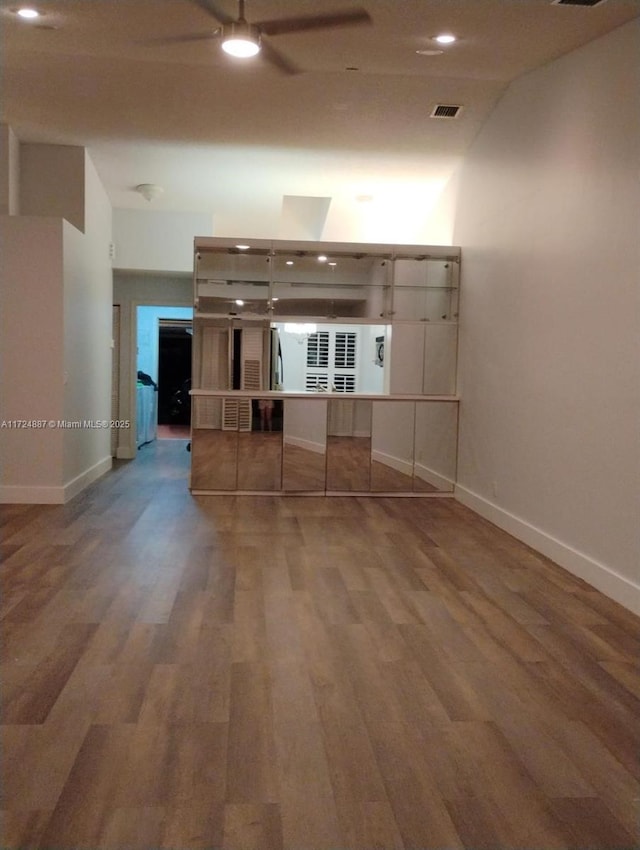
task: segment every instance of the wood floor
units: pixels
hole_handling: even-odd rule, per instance
[[[640,722],[639,619],[451,500],[347,498],[191,497],[186,486],[190,458],[180,441],[160,441],[117,469],[66,506],[16,506],[3,508],[2,848],[61,850],[242,850],[284,848],[291,850],[428,850],[556,850],[627,850],[638,847]]]

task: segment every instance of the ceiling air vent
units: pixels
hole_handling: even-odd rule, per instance
[[[462,108],[460,105],[453,105],[437,104],[429,117],[436,118],[457,118]]]
[[[552,5],[574,6],[585,7],[594,7],[600,5],[608,1],[606,0],[551,0]]]

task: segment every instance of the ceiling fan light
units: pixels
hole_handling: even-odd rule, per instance
[[[260,49],[260,40],[257,28],[243,21],[239,21],[223,27],[222,49],[228,54],[237,58],[248,58],[256,55]]]
[[[443,33],[435,36],[435,41],[440,44],[446,45],[451,44],[457,41],[457,37],[450,33]]]

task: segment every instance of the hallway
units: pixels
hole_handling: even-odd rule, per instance
[[[615,603],[450,499],[254,497],[191,497],[187,485],[190,457],[182,440],[164,440],[146,447],[65,506],[4,506],[2,513],[2,736],[3,848],[54,850],[356,850],[450,850],[630,848],[637,846],[640,730],[640,621]]]

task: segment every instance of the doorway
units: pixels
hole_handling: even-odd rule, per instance
[[[188,438],[191,421],[191,401],[189,393],[191,388],[192,348],[192,326],[188,320],[159,319],[158,333],[158,438]]]
[[[193,317],[193,308],[173,306],[140,305],[136,307],[137,330],[137,428],[136,439],[138,448],[159,438],[173,438],[188,439],[190,432],[190,407],[189,384],[191,376],[191,332]]]

